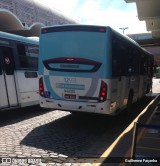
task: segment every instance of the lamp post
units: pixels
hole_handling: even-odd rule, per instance
[[[124,35],[124,32],[127,28],[128,30],[128,27],[124,27],[122,28],[118,28],[121,29],[123,32]]]

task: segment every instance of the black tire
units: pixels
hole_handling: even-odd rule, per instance
[[[149,93],[151,89],[149,84],[147,85],[146,94],[148,94]]]
[[[127,106],[127,114],[130,114],[132,112],[132,108],[133,96],[133,92],[131,90],[128,97]]]

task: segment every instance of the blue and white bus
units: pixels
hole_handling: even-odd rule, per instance
[[[42,28],[40,38],[39,69],[39,80],[40,102],[41,107],[58,109],[59,110],[64,110],[72,112],[87,112],[112,115],[116,114],[121,110],[127,107],[130,108],[133,102],[135,102],[149,92],[152,85],[153,65],[153,56],[140,47],[137,43],[113,30],[113,28],[101,26],[79,25],[64,25],[62,26],[58,26]]]
[[[38,59],[39,41],[34,40],[19,36],[3,32],[0,32],[0,111],[8,109],[13,109],[13,108],[29,106],[39,104],[39,100],[38,79],[38,72],[37,74],[38,67]]]

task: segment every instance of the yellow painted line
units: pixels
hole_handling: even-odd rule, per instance
[[[143,133],[148,129],[144,128],[143,128],[139,134],[138,133],[136,144],[139,142],[142,137]],[[124,156],[125,157],[131,157],[131,153],[132,147],[131,145],[127,152]],[[147,121],[146,124],[148,124],[151,120],[154,114],[154,110],[153,112]],[[146,108],[145,112],[147,110]],[[121,166],[120,164],[119,166]],[[147,108],[148,108],[148,107],[147,106]]]
[[[141,115],[143,115],[147,110],[149,106],[153,103],[154,99],[153,99],[145,109],[135,118],[132,122],[120,135],[110,146],[100,157],[96,162],[96,163],[91,164],[94,166],[100,166],[110,154],[120,140],[124,135],[130,131],[132,131],[130,130],[134,127],[134,123],[137,122],[137,121]],[[130,147],[128,152],[126,154],[128,155],[129,151],[131,151],[131,147]],[[150,117],[149,120],[151,119]],[[125,157],[126,157],[126,155],[124,156]],[[129,157],[131,156],[127,156],[128,157]],[[120,165],[123,166],[125,165]]]
[[[144,147],[145,146],[141,147],[143,146],[139,146],[136,148],[140,149],[153,150],[160,151],[160,147],[158,150],[158,148],[154,148]]]

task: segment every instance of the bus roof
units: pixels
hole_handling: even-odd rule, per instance
[[[13,34],[0,31],[0,38],[3,38],[17,41],[28,43],[37,45],[40,43],[38,42],[40,41],[29,38],[17,35]]]
[[[68,31],[72,31],[74,27],[76,27],[76,31],[93,31],[106,32],[108,28],[112,33],[114,33],[122,39],[128,41],[130,43],[131,43],[141,50],[142,50],[147,53],[151,55],[151,53],[150,53],[139,45],[138,43],[129,37],[127,36],[125,36],[121,34],[109,26],[94,25],[90,25],[76,24],[66,24],[62,25],[51,26],[43,27],[41,30],[42,35],[43,34],[53,32]],[[103,31],[102,29],[104,28],[105,30]]]

